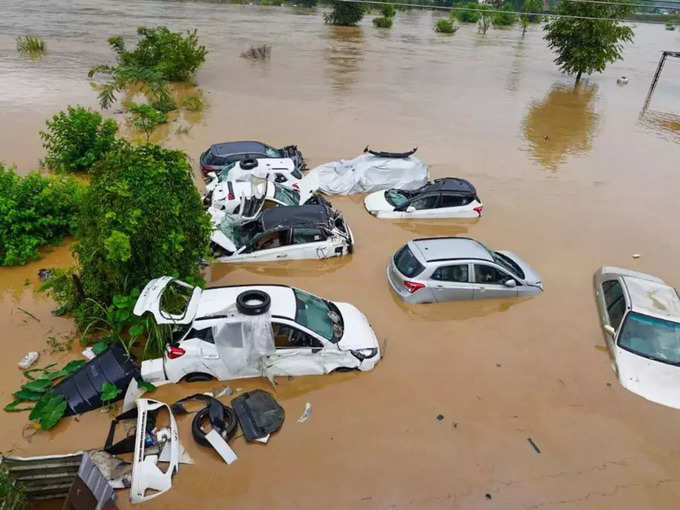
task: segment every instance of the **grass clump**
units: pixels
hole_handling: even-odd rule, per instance
[[[268,60],[271,55],[271,46],[267,44],[265,44],[258,46],[252,46],[247,50],[241,53],[241,57],[253,60]]]
[[[442,18],[437,21],[434,31],[438,33],[442,33],[449,34],[455,33],[458,28],[451,19],[446,18]]]
[[[184,99],[182,106],[186,111],[195,112],[202,111],[204,107],[204,102],[200,95],[193,95]]]
[[[393,19],[390,17],[377,17],[372,19],[372,21],[375,27],[380,28],[391,28],[393,23]]]
[[[34,35],[27,35],[23,36],[17,37],[16,42],[17,51],[22,54],[33,56],[40,56],[46,52],[46,45],[44,41],[40,36]]]

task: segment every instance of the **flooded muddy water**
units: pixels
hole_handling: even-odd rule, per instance
[[[174,29],[195,27],[211,52],[196,78],[208,105],[202,113],[169,126],[163,144],[186,150],[195,160],[210,143],[232,139],[259,139],[275,145],[298,144],[311,165],[358,154],[367,145],[396,152],[417,146],[433,177],[458,176],[472,180],[485,204],[485,216],[474,222],[446,220],[415,223],[374,219],[364,211],[362,197],[332,198],[355,232],[356,252],[345,259],[257,265],[213,265],[206,271],[209,284],[287,283],[335,300],[352,302],[367,315],[385,347],[385,357],[373,372],[279,379],[275,394],[288,413],[285,424],[266,446],[233,440],[239,460],[229,467],[191,440],[190,419],[179,418],[180,437],[197,464],[181,466],[170,493],[144,505],[149,508],[178,508],[191,504],[207,508],[459,508],[546,509],[673,508],[680,495],[680,412],[644,400],[621,388],[612,371],[599,326],[592,290],[592,272],[604,263],[650,272],[679,286],[678,192],[680,63],[668,61],[647,114],[639,115],[661,51],[678,49],[680,34],[655,25],[637,24],[634,44],[625,48],[624,59],[574,88],[570,78],[558,74],[539,28],[490,30],[485,37],[467,24],[450,37],[432,32],[438,13],[399,12],[391,31],[375,30],[368,17],[356,28],[325,27],[321,10],[184,2],[122,1],[107,5],[93,0],[4,3],[0,39],[0,160],[16,163],[20,173],[36,168],[42,155],[38,133],[47,117],[68,104],[96,105],[96,93],[85,78],[89,67],[112,59],[105,39],[121,33],[132,38],[136,25],[164,24]],[[465,234],[496,248],[514,250],[542,275],[546,292],[531,299],[412,306],[397,300],[385,281],[385,267],[392,252],[413,237]],[[0,396],[7,401],[22,381],[15,364],[27,350],[42,350],[40,364],[78,354],[51,350],[48,336],[63,344],[74,331],[70,320],[49,315],[54,303],[35,292],[37,268],[67,264],[68,249],[61,246],[28,267],[0,269],[0,326],[5,363],[0,374]],[[48,454],[102,446],[110,416],[94,412],[65,420],[52,431],[23,438],[26,414],[1,414],[0,450],[22,455]],[[47,42],[48,54],[38,62],[20,58],[13,47],[16,35],[39,33]],[[214,382],[161,387],[153,397],[166,402],[217,386]],[[271,43],[271,61],[251,62],[238,56],[250,45]],[[270,386],[265,380],[229,383],[244,390]],[[305,424],[295,423],[308,401],[314,409]],[[630,79],[625,87],[615,82],[622,74]],[[120,493],[120,506],[128,507],[127,494]]]

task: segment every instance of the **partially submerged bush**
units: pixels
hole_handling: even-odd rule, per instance
[[[435,26],[435,32],[442,33],[450,34],[454,33],[459,28],[454,25],[452,20],[447,18],[443,18],[438,20]]]
[[[46,45],[44,41],[40,36],[34,35],[18,36],[16,42],[17,51],[22,54],[25,54],[31,56],[39,56],[46,52]]]
[[[353,26],[359,23],[365,12],[365,8],[362,4],[331,0],[330,4],[333,10],[328,13],[324,14],[324,22],[328,24],[336,25]]]
[[[247,50],[241,53],[241,57],[250,59],[255,60],[266,60],[270,58],[271,54],[271,46],[267,44],[264,44],[260,46],[252,46]]]
[[[131,115],[131,123],[136,129],[145,133],[147,143],[149,142],[150,136],[153,131],[157,126],[166,122],[167,118],[166,113],[159,110],[148,104],[137,104],[131,103],[128,108]]]
[[[68,172],[85,171],[105,154],[113,146],[118,127],[116,122],[111,119],[103,119],[99,113],[80,106],[68,106],[66,111],[59,112],[46,122],[47,130],[40,132],[44,147],[47,152],[45,163],[51,169],[60,172]]]
[[[393,21],[391,17],[377,17],[372,19],[373,25],[379,28],[391,28]]]
[[[141,38],[133,51],[127,50],[121,35],[108,39],[109,44],[116,54],[116,66],[102,65],[96,66],[89,71],[88,76],[91,78],[100,73],[110,76],[109,81],[100,89],[99,98],[102,107],[107,108],[114,102],[116,93],[130,84],[140,81],[146,85],[153,101],[161,101],[168,98],[167,82],[190,81],[198,68],[204,61],[208,50],[199,43],[196,30],[188,31],[185,37],[179,32],[172,32],[163,26],[153,28],[139,27],[137,33]]]
[[[21,265],[30,260],[38,258],[40,247],[60,240],[67,235],[74,233],[79,205],[85,186],[68,176],[45,176],[35,173],[20,177],[11,169],[6,169],[0,163],[0,265]]]

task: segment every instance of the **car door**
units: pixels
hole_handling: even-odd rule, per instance
[[[242,256],[243,259],[262,261],[274,261],[284,259],[300,258],[295,256],[296,252],[296,246],[291,246],[290,240],[291,232],[290,228],[281,228],[270,232],[266,232],[255,237],[246,251]]]
[[[471,198],[465,196],[448,193],[442,193],[436,212],[436,217],[443,218],[458,217],[456,216],[465,215],[465,211],[461,208],[471,202]]]
[[[493,298],[508,298],[517,296],[517,290],[516,286],[521,284],[519,281],[508,273],[498,267],[491,264],[479,263],[474,263],[474,299]],[[505,284],[510,280],[514,281],[515,286],[509,286]]]
[[[427,193],[417,197],[410,202],[405,215],[406,218],[434,218],[437,214],[437,208],[440,197],[439,193]]]
[[[293,245],[297,246],[301,258],[317,258],[321,259],[333,256],[333,251],[332,240],[328,239],[327,234],[317,227],[295,227],[293,230]]]
[[[452,264],[442,265],[435,269],[430,277],[431,283],[428,285],[432,290],[436,302],[442,302],[456,300],[472,300],[474,296],[474,285],[470,280],[470,264],[466,263],[460,263],[458,264]]]
[[[618,279],[610,279],[602,282],[599,292],[601,318],[603,326],[610,326],[614,329],[614,333],[605,330],[605,335],[610,350],[614,352],[615,341],[622,323],[626,310],[626,304],[624,291],[622,286]]]
[[[272,322],[276,352],[268,357],[266,371],[268,375],[276,376],[291,375],[320,375],[326,373],[322,359],[320,355],[324,348],[323,343],[312,335],[292,325],[278,322]]]

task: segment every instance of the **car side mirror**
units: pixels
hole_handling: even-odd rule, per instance
[[[415,211],[416,210],[415,207],[411,206],[408,206],[405,211],[408,213],[411,213]]]
[[[504,282],[504,285],[509,288],[513,288],[516,287],[517,284],[515,280],[513,279],[509,279]]]
[[[611,325],[604,325],[603,328],[606,332],[615,337],[616,331]]]

